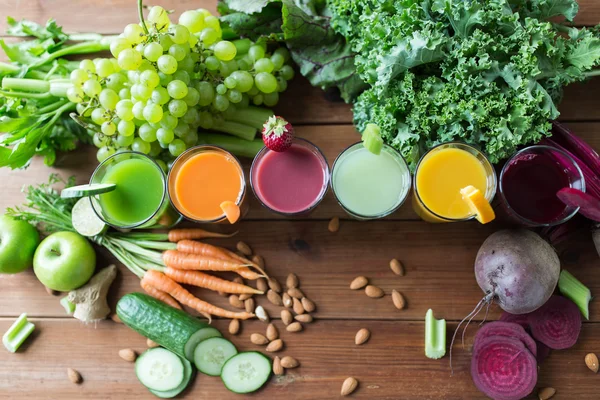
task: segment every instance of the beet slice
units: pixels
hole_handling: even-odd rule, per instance
[[[587,218],[600,223],[600,199],[579,190],[572,188],[564,188],[557,192],[557,197],[565,204],[572,207],[579,207],[579,213],[580,213]]]
[[[482,338],[498,336],[503,336],[520,340],[534,356],[537,356],[537,347],[534,340],[525,330],[522,326],[516,323],[499,321],[491,322],[486,324],[478,330],[474,340],[474,352]]]
[[[551,351],[549,347],[542,343],[536,340],[535,343],[536,341],[537,352],[536,357],[538,364],[540,364],[550,355]]]
[[[521,326],[525,329],[529,329],[529,327],[528,314],[512,314],[507,312],[503,312],[499,320],[500,321],[515,323]]]
[[[471,365],[471,375],[474,383],[481,392],[495,400],[518,400],[527,396],[533,391],[537,382],[537,363],[535,358],[520,340],[501,336],[494,336],[480,339],[477,349],[473,355]]]
[[[582,324],[582,316],[577,305],[565,297],[553,295],[543,306],[528,315],[528,319],[533,337],[552,349],[566,349],[571,347],[576,343],[580,333]]]

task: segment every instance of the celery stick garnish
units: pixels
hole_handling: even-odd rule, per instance
[[[362,134],[363,146],[372,153],[376,155],[380,154],[383,147],[383,140],[381,136],[381,131],[379,126],[375,124],[367,124],[366,128]]]
[[[16,352],[21,345],[33,331],[34,331],[35,327],[33,323],[27,321],[27,314],[23,313],[12,325],[7,332],[3,335],[3,343],[7,350],[13,353]]]
[[[68,315],[72,315],[74,313],[76,305],[68,300],[68,296],[65,296],[60,300],[60,304],[64,307],[65,310]]]
[[[576,304],[585,318],[589,320],[589,302],[591,299],[591,293],[589,289],[571,274],[565,270],[561,270],[560,276],[558,284],[560,292]]]
[[[434,359],[438,359],[444,356],[446,352],[446,322],[444,319],[436,320],[433,315],[433,311],[429,309],[426,314],[425,321],[425,355],[429,358]]]

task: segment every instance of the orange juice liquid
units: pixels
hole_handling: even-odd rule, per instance
[[[205,151],[192,156],[179,167],[174,178],[172,200],[176,207],[188,218],[201,221],[210,221],[222,218],[224,214],[219,204],[225,201],[237,202],[242,191],[242,172],[237,161],[227,154],[215,151]]]
[[[420,199],[414,196],[415,211],[425,220],[439,222],[444,220],[437,217],[427,210],[428,209],[439,216],[448,219],[465,219],[472,215],[468,205],[462,199],[460,189],[472,185],[483,193],[487,193],[487,173],[481,160],[471,153],[463,149],[449,147],[433,151],[426,155],[418,167],[415,179],[416,189]],[[427,208],[423,208],[423,203]]]

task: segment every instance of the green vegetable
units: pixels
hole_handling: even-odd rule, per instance
[[[444,319],[438,320],[433,317],[433,312],[430,308],[426,313],[425,322],[425,356],[432,359],[438,359],[444,356],[446,352],[446,322]]]
[[[221,373],[221,378],[227,389],[235,393],[242,394],[254,392],[264,385],[270,376],[271,372],[271,360],[264,355],[258,352],[242,352],[230,358],[223,367]]]
[[[363,146],[372,153],[378,155],[380,154],[383,147],[383,141],[381,137],[381,133],[380,129],[377,125],[373,124],[368,124],[362,134]]]
[[[562,270],[559,277],[558,286],[561,293],[576,304],[585,318],[589,320],[589,303],[592,297],[590,290],[570,273],[566,270]]]
[[[146,351],[138,357],[135,363],[135,369],[136,375],[140,382],[150,390],[162,392],[175,390],[185,381],[185,368],[182,359],[177,355],[163,348],[153,348]]]
[[[107,302],[107,296],[110,286],[116,277],[117,273],[117,269],[115,265],[111,265],[103,269],[93,276],[87,284],[82,287],[70,292],[67,297],[69,303],[75,306],[73,316],[77,319],[83,322],[94,322],[105,318],[109,315],[111,310]]]
[[[235,356],[238,352],[235,346],[229,341],[220,337],[213,337],[201,341],[196,347],[194,353],[194,363],[199,371],[210,376],[220,376],[223,365],[232,357]]]
[[[185,390],[189,384],[191,380],[193,373],[193,369],[192,365],[187,359],[180,358],[183,364],[184,368],[184,375],[182,383],[176,388],[168,391],[159,391],[150,389],[150,392],[160,398],[172,398],[176,396]]]
[[[4,334],[3,339],[3,343],[6,349],[12,353],[15,353],[21,345],[34,330],[35,328],[34,323],[28,322],[26,313],[23,313],[11,326],[8,331]]]
[[[66,188],[61,191],[61,198],[77,198],[105,193],[115,190],[116,186],[115,184],[86,184],[84,185],[74,186]]]
[[[75,304],[70,301],[69,300],[68,296],[64,296],[66,297],[61,298],[60,303],[63,307],[68,315],[72,315],[74,313],[75,309]]]
[[[250,141],[230,136],[217,134],[205,133],[199,133],[198,138],[198,144],[214,145],[221,147],[237,156],[250,158],[254,158],[264,145],[262,139],[257,139]]]

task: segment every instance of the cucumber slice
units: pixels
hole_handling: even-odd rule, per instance
[[[222,337],[222,334],[215,328],[211,327],[207,327],[199,330],[190,336],[187,342],[184,347],[185,356],[189,361],[195,362],[195,350],[198,345],[203,341],[210,338],[217,337]]]
[[[84,185],[75,186],[63,189],[61,193],[61,198],[74,198],[91,196],[106,193],[115,190],[116,186],[115,184],[86,184]]]
[[[151,393],[160,398],[166,398],[164,399],[172,398],[176,396],[186,389],[190,382],[192,377],[193,369],[192,364],[188,361],[182,358],[180,358],[183,363],[184,367],[184,378],[181,384],[177,388],[167,391],[160,391],[149,389]]]
[[[213,337],[200,342],[197,346],[194,353],[194,362],[197,369],[203,373],[212,376],[219,376],[225,362],[238,353],[236,347],[229,341],[220,337]]]
[[[72,225],[77,232],[83,236],[89,237],[98,235],[104,232],[107,226],[96,214],[93,209],[89,198],[85,197],[77,201],[72,210]]]
[[[242,352],[234,356],[227,361],[223,367],[221,373],[221,378],[227,389],[235,393],[241,394],[253,392],[257,390],[264,385],[269,378],[271,373],[271,360],[259,352]]]
[[[181,358],[175,354],[163,348],[154,348],[146,351],[136,360],[135,367],[136,375],[140,382],[149,389],[163,392],[176,389],[184,380],[184,365]]]

